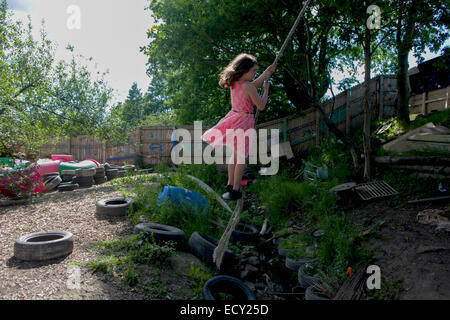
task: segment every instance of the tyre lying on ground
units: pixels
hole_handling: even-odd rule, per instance
[[[48,180],[52,177],[57,176],[59,176],[59,173],[58,172],[55,172],[51,173],[47,173],[42,175],[42,181],[44,181],[44,182]]]
[[[251,242],[257,239],[259,232],[257,228],[251,225],[242,223],[238,223],[235,230],[232,232],[231,237],[234,241],[245,242]]]
[[[204,234],[197,232],[193,232],[189,240],[188,244],[195,256],[204,261],[211,264],[214,264],[213,257],[213,253],[218,244],[218,241]],[[230,249],[226,249],[223,258],[221,266],[225,268],[232,266],[233,261],[234,257],[233,253]]]
[[[305,265],[307,263],[315,263],[317,260],[317,258],[313,258],[303,257],[293,259],[288,256],[286,256],[285,265],[289,270],[295,271],[297,272],[301,266]]]
[[[106,216],[117,217],[126,215],[129,208],[135,204],[134,200],[126,198],[111,198],[107,199],[99,200],[96,204],[96,214],[102,216]]]
[[[65,231],[48,231],[46,232],[39,232],[23,235],[16,240],[14,244],[14,256],[18,259],[28,261],[37,261],[53,259],[72,253],[74,240],[72,233]]]
[[[59,175],[57,176],[53,176],[48,179],[48,180],[44,182],[44,191],[47,192],[48,192],[56,188],[62,181],[61,177]]]
[[[312,264],[307,263],[299,267],[298,272],[298,280],[300,287],[305,289],[317,283],[319,283],[320,279],[320,278],[317,274],[313,275],[309,275],[306,271],[309,269],[314,271],[314,265]]]
[[[106,174],[108,181],[109,181],[118,177],[119,175],[118,169],[106,169]]]
[[[106,182],[107,180],[106,176],[102,176],[104,177],[94,177],[94,183],[98,185],[98,184],[102,184]]]
[[[94,179],[93,176],[90,176],[80,177],[77,176],[73,178],[73,183],[78,184],[80,188],[87,188],[92,187],[94,183]]]
[[[82,177],[93,177],[96,173],[96,168],[81,168],[83,169],[79,169],[75,170],[75,174],[76,176],[81,178]]]
[[[71,191],[75,190],[79,188],[79,186],[78,184],[70,183],[61,183],[58,187],[58,191],[60,192]]]
[[[147,237],[153,237],[157,242],[164,241],[172,241],[180,243],[184,240],[185,234],[183,231],[175,227],[171,226],[154,223],[140,223],[134,227],[134,234],[143,233]]]
[[[204,286],[202,290],[202,296],[204,300],[246,300],[257,300],[254,294],[248,286],[240,280],[236,278],[229,276],[224,275],[220,275],[212,278],[207,281]]]
[[[305,290],[305,300],[330,300],[330,299],[325,297],[320,294],[314,285],[310,286]]]

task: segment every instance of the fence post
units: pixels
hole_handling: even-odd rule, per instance
[[[446,109],[448,108],[449,100],[449,90],[450,84],[448,87],[447,85],[446,95],[445,108]]]
[[[426,98],[426,94],[425,90],[422,94],[422,102],[421,111],[423,115],[426,115],[426,104],[425,102]]]

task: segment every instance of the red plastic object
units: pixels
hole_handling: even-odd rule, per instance
[[[49,173],[57,172],[60,164],[62,161],[62,159],[60,159],[50,162],[38,163],[39,168],[38,169],[39,174],[42,175]]]
[[[100,167],[100,165],[96,160],[90,159],[85,159],[93,162],[98,166],[96,167]]]
[[[53,160],[58,160],[60,159],[64,161],[62,162],[73,161],[73,156],[71,155],[67,155],[57,154],[53,155],[52,153],[51,158]]]

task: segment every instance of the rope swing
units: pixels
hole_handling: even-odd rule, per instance
[[[228,224],[219,242],[213,253],[213,260],[219,270],[221,265],[224,253],[228,245],[229,240],[233,231],[235,230],[236,226],[239,222],[240,218],[240,213],[243,207],[243,196],[238,200],[232,215],[229,220]],[[277,55],[273,64],[277,64],[277,63],[284,51],[289,40],[290,40],[304,13],[311,0],[307,0],[300,12],[282,46],[280,50]],[[255,129],[259,113],[258,109],[255,116]]]

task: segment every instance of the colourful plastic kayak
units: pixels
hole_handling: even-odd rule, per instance
[[[90,168],[96,168],[97,166],[93,161],[87,160],[83,160],[85,161],[77,162],[73,161],[63,162],[59,165],[58,171],[61,175],[61,171],[64,170],[72,170]]]
[[[71,155],[56,154],[52,154],[51,157],[52,160],[59,160],[59,159],[63,160],[63,162],[73,161],[73,156]]]
[[[63,161],[61,160],[55,160],[55,161],[48,159],[39,159],[37,162],[38,167],[38,171],[41,176],[45,174],[50,173],[57,172],[61,162]]]

